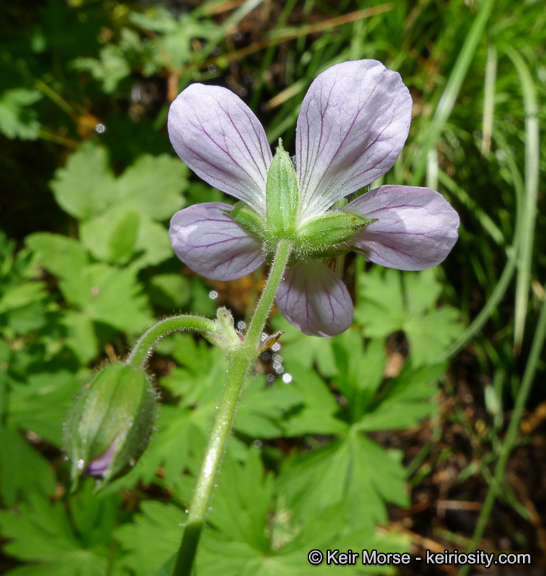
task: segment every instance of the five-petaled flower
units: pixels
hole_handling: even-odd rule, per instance
[[[170,235],[175,254],[189,267],[210,280],[231,280],[250,273],[271,257],[277,240],[284,236],[293,240],[295,249],[276,297],[278,308],[294,326],[309,335],[332,336],[345,331],[352,323],[353,305],[344,283],[324,262],[325,258],[357,250],[374,263],[403,270],[421,270],[438,264],[446,258],[458,238],[459,216],[441,195],[430,188],[387,185],[365,193],[341,208],[333,208],[342,199],[375,181],[393,166],[407,138],[411,121],[412,99],[399,74],[388,70],[379,61],[363,60],[336,64],[315,78],[303,101],[297,124],[295,167],[282,162],[282,145],[274,159],[263,128],[254,114],[240,99],[227,89],[199,84],[192,84],[178,96],[170,108],[168,123],[170,139],[180,158],[205,181],[242,202],[235,207],[219,202],[197,204],[177,212],[171,220]],[[297,195],[273,188],[277,182],[292,183]],[[276,203],[279,215],[269,208]]]

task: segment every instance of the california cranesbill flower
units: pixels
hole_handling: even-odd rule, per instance
[[[291,161],[280,145],[274,158],[263,128],[254,114],[237,96],[227,89],[199,84],[192,84],[178,96],[170,108],[168,123],[170,139],[180,158],[206,182],[241,201],[234,207],[222,202],[197,204],[177,212],[171,220],[170,235],[175,254],[191,269],[211,280],[232,280],[250,273],[273,256],[277,241],[283,237],[292,240],[295,248],[275,299],[280,311],[297,328],[309,335],[333,336],[346,330],[353,321],[353,304],[344,284],[324,260],[355,250],[374,263],[403,270],[421,270],[437,265],[446,258],[458,238],[459,217],[441,194],[429,188],[389,185],[367,192],[340,208],[339,201],[373,182],[388,171],[397,159],[407,138],[411,121],[412,99],[399,74],[388,70],[377,60],[361,60],[334,65],[318,76],[311,85],[303,101],[297,124],[295,161]]]

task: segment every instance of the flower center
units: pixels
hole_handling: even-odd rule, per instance
[[[287,239],[294,242],[294,250],[290,262],[290,266],[302,260],[330,258],[344,255],[353,249],[353,239],[360,230],[371,221],[356,214],[335,210],[327,211],[309,218],[299,224],[297,221],[300,196],[299,187],[294,166],[287,152],[283,149],[281,139],[277,151],[269,169],[266,185],[266,222],[242,202],[237,203],[230,214],[244,229],[262,240],[268,261],[272,258],[279,239]]]

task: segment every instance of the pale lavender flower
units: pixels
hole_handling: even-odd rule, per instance
[[[407,138],[411,121],[412,99],[399,74],[388,70],[378,60],[348,61],[331,67],[317,77],[304,98],[297,124],[295,165],[299,194],[296,228],[335,210],[331,208],[341,199],[368,185],[387,172],[397,159]],[[224,88],[193,84],[181,93],[171,106],[168,122],[170,139],[180,158],[206,182],[244,202],[263,222],[266,229],[266,181],[273,157],[263,128],[253,113],[236,95]],[[446,258],[458,238],[459,216],[439,193],[428,188],[388,185],[363,194],[340,210],[368,219],[348,241],[337,247],[341,253],[354,249],[375,263],[403,270],[421,270],[438,264]],[[170,235],[175,254],[191,268],[208,279],[231,280],[252,272],[272,255],[269,244],[231,217],[232,206],[219,202],[194,205],[179,212],[171,220]],[[333,336],[346,330],[352,324],[353,304],[344,283],[324,262],[324,255],[301,253],[294,255],[275,300],[283,315],[300,330],[310,335]]]

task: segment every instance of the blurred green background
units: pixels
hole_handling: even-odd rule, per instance
[[[228,305],[242,324],[263,280],[263,272],[229,283],[203,281],[173,256],[167,233],[169,218],[181,207],[225,198],[195,177],[172,152],[165,126],[169,103],[194,80],[227,87],[244,99],[263,122],[272,145],[280,137],[291,154],[300,102],[313,79],[327,67],[346,60],[374,58],[400,73],[414,100],[411,134],[397,164],[380,182],[429,186],[443,193],[461,215],[460,239],[443,266],[418,274],[371,267],[359,257],[345,261],[345,277],[356,302],[354,328],[331,340],[303,336],[275,315],[272,327],[287,331],[275,349],[263,354],[245,391],[197,563],[197,575],[337,574],[336,567],[308,565],[307,554],[312,548],[397,551],[483,550],[533,554],[528,574],[544,574],[546,547],[546,405],[544,360],[546,255],[544,196],[544,141],[539,130],[546,115],[546,13],[542,1],[420,1],[236,0],[143,2],[51,0],[4,4],[0,10],[0,436],[0,571],[15,576],[156,575],[174,554],[226,367],[221,352],[185,334],[164,339],[150,363],[163,404],[149,450],[129,474],[98,493],[89,479],[78,493],[69,494],[69,468],[61,451],[64,413],[91,370],[108,360],[124,357],[135,339],[157,316],[187,311],[214,316],[217,305]],[[339,573],[454,574],[453,567],[428,567],[415,562],[407,568],[344,566]]]

